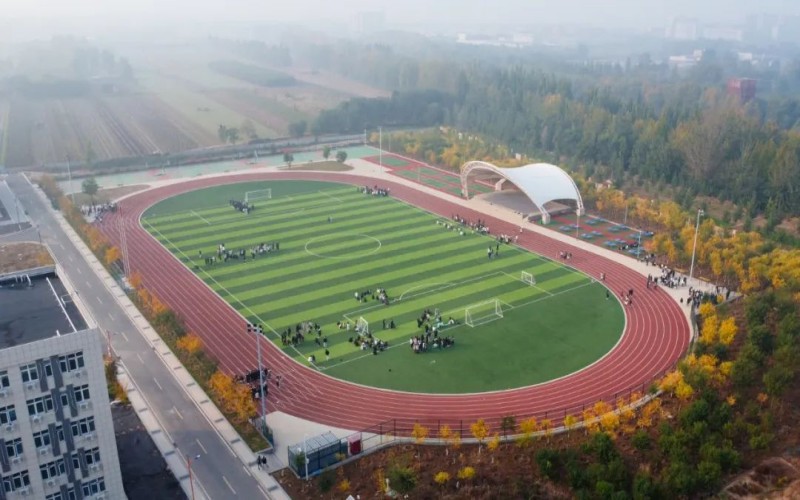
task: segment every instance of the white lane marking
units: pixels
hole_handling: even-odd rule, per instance
[[[236,495],[236,492],[232,487],[225,476],[223,475],[222,474],[222,478],[225,483],[234,495]]]
[[[96,298],[98,302],[102,305],[103,305],[103,303],[100,297],[98,295]]]
[[[129,340],[125,333],[123,332],[119,332],[120,335],[124,338],[125,342],[129,342]],[[137,354],[138,356],[138,353]]]
[[[154,377],[153,379],[155,383],[159,389],[159,390],[163,391],[163,389],[162,387],[156,378]]]
[[[196,439],[196,441],[198,445],[202,450],[205,454],[208,454],[207,450],[205,448],[199,440],[200,439]]]
[[[248,476],[252,476],[251,472],[248,469],[245,465],[242,465],[242,466],[244,470],[247,474]]]
[[[144,360],[143,359],[139,353],[136,353],[136,356],[142,364],[144,364]]]
[[[182,415],[174,405],[173,408],[173,409],[177,416],[181,419],[183,419],[183,417]]]

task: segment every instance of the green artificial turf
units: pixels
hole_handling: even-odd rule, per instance
[[[362,195],[356,187],[320,182],[270,181],[213,187],[176,196],[151,207],[142,218],[144,226],[213,289],[251,321],[266,324],[267,336],[289,355],[306,364],[308,355],[315,354],[319,369],[332,376],[371,386],[416,392],[461,393],[506,389],[543,382],[577,371],[605,355],[620,338],[624,322],[623,310],[615,299],[607,300],[604,286],[560,264],[509,245],[500,245],[500,257],[487,259],[487,247],[497,245],[492,237],[446,229],[444,220],[394,199]],[[451,316],[461,324],[441,331],[457,340],[454,347],[414,355],[407,340],[420,332],[415,320],[426,309],[439,310],[445,322]],[[336,321],[367,319],[375,336],[389,342],[389,349],[376,355],[360,350],[347,340],[356,333],[336,328]],[[332,357],[326,363],[323,349],[308,335],[303,345],[282,346],[278,333],[305,320],[320,323]],[[464,324],[466,307],[496,298],[501,302],[503,318],[492,315],[487,323],[473,328]],[[239,213],[227,204],[230,199],[242,200],[246,191],[271,188],[272,200],[259,200],[250,216]],[[247,260],[206,266],[198,254],[213,255],[221,242],[229,249],[248,249]],[[357,302],[354,292],[386,288],[392,302],[388,307],[369,297],[366,303]],[[280,252],[250,259],[249,248],[259,243],[280,242]],[[537,278],[535,287],[520,281],[520,271],[530,272]],[[382,329],[382,320],[395,321],[397,329]]]

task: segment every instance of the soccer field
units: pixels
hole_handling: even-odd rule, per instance
[[[266,336],[290,356],[307,365],[310,354],[316,355],[316,368],[338,378],[376,387],[427,393],[464,393],[506,389],[544,382],[577,371],[605,355],[618,342],[624,327],[624,315],[618,300],[606,300],[606,288],[583,274],[511,245],[500,245],[499,257],[488,259],[487,247],[497,245],[494,237],[446,229],[443,219],[389,197],[373,197],[359,192],[355,186],[305,181],[270,181],[226,185],[194,191],[165,200],[145,211],[141,222],[161,243],[249,321],[265,324]],[[416,320],[424,310],[439,311],[445,322],[452,316],[459,324],[442,329],[441,335],[455,337],[455,346],[414,354],[408,340],[421,332]],[[375,355],[348,342],[356,333],[335,327],[337,322],[367,320],[374,336],[389,343],[388,349]],[[305,320],[320,324],[330,352],[329,362],[311,333],[299,346],[283,346],[279,334]],[[246,192],[270,188],[272,198],[255,200],[256,209],[248,215],[233,210],[228,200],[243,200]],[[203,257],[215,255],[221,242],[230,250],[247,249],[247,259],[206,265]],[[368,295],[366,303],[357,301],[353,293],[386,288],[390,304],[383,304]],[[251,259],[250,249],[257,244],[278,242],[281,250]],[[535,276],[535,286],[520,279],[523,271]],[[465,309],[469,310],[476,326],[465,325]],[[383,320],[397,324],[395,329],[383,329]]]

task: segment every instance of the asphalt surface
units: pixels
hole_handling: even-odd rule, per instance
[[[178,383],[165,365],[138,331],[110,292],[93,271],[23,175],[15,174],[7,178],[8,184],[20,200],[35,227],[27,232],[27,239],[35,241],[40,234],[42,242],[47,244],[100,328],[110,332],[113,348],[148,404],[150,410],[184,456],[191,457],[195,488],[200,488],[212,499],[242,498],[249,499],[267,498],[256,481]]]

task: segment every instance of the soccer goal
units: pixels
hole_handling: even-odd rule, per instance
[[[261,189],[262,190],[249,191],[245,193],[245,202],[249,203],[253,201],[260,200],[270,200],[272,197],[271,188]]]
[[[465,324],[471,327],[478,326],[504,317],[501,301],[496,298],[490,300],[469,306],[465,308]]]
[[[534,276],[530,273],[522,271],[521,274],[521,278],[520,278],[523,283],[526,283],[532,286],[536,285],[536,281]]]
[[[363,317],[359,317],[356,323],[356,332],[361,335],[365,335],[370,332],[369,328],[369,324],[367,320]]]

